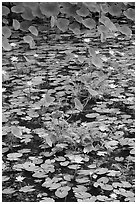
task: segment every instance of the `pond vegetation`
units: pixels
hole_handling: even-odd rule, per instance
[[[46,33],[42,28],[43,24],[35,19],[29,30],[32,33],[36,34],[35,26],[41,27],[41,32],[37,37],[33,35],[35,42],[35,47],[29,37],[24,37],[24,33],[16,29],[12,30],[12,34],[8,40],[9,44],[3,47],[2,66],[2,77],[3,81],[2,86],[2,151],[2,168],[3,202],[135,202],[135,126],[134,122],[135,118],[135,80],[134,76],[135,66],[135,46],[134,25],[130,26],[133,34],[129,36],[119,32],[116,37],[108,37],[105,42],[101,42],[97,32],[92,36],[88,33],[79,35],[74,32],[66,31],[65,23],[58,21],[57,24],[61,31],[56,32],[53,25]],[[79,15],[89,15],[84,6],[78,12]],[[125,18],[120,18],[119,23],[127,23]],[[88,23],[85,19],[83,22],[86,26]],[[47,20],[45,26],[49,26]],[[57,11],[58,5],[53,12]],[[8,49],[10,44],[12,49]]]

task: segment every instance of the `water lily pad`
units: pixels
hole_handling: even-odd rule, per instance
[[[105,184],[109,182],[109,181],[108,177],[102,177],[98,179],[97,182],[100,183],[105,183]]]
[[[5,189],[1,192],[4,194],[11,194],[17,191],[13,188],[9,188],[11,187]]]
[[[39,202],[54,202],[56,201],[52,198],[47,197],[43,197],[41,201]]]
[[[81,183],[88,183],[90,181],[88,177],[84,177],[82,178],[76,178],[76,182]]]
[[[91,196],[91,194],[90,193],[81,191],[82,192],[78,191],[80,192],[75,192],[75,197],[78,198],[82,198],[83,199],[92,197]]]
[[[60,198],[63,198],[67,196],[68,194],[68,192],[71,188],[68,186],[64,186],[66,187],[62,187],[58,188],[55,192],[55,195]]]
[[[107,196],[103,195],[99,195],[95,198],[97,198],[97,200],[101,201],[105,201],[109,198]]]
[[[109,191],[113,190],[113,186],[108,184],[102,184],[100,185],[103,190]]]
[[[97,170],[96,168],[96,172],[95,170],[96,174],[101,174],[99,175],[104,174],[108,172],[108,168],[98,168]]]
[[[7,155],[7,159],[12,161],[13,160],[19,160],[19,157],[23,156],[22,155],[22,153],[10,153]]]
[[[92,113],[84,115],[88,118],[95,118],[101,114],[95,113]]]
[[[68,161],[64,161],[66,162],[60,162],[60,165],[63,166],[69,166],[67,165],[71,162]]]
[[[34,186],[23,186],[25,187],[21,187],[19,190],[20,192],[24,192],[25,193],[35,191],[34,187],[33,189]]]

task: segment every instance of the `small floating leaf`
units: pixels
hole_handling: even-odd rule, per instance
[[[95,28],[96,24],[96,22],[91,18],[87,18],[83,20],[82,21],[83,25],[88,28],[91,29]]]
[[[2,35],[4,35],[4,37],[9,38],[11,35],[11,29],[9,27],[5,26],[3,26],[2,29]]]
[[[59,29],[64,32],[68,30],[69,20],[64,18],[59,18],[58,17],[57,22],[56,24]]]
[[[94,118],[100,115],[101,114],[95,113],[92,113],[84,115],[88,118]]]
[[[38,31],[36,27],[34,26],[30,26],[28,29],[33,35],[38,36]]]
[[[2,6],[2,15],[6,15],[5,16],[9,14],[10,13],[10,9],[8,7],[4,6]]]
[[[18,160],[20,156],[21,158],[22,154],[23,153],[10,153],[6,156],[9,157],[7,159],[12,161],[13,160]]]
[[[112,185],[106,184],[102,184],[100,185],[103,190],[109,191],[113,190],[113,189]]]
[[[58,188],[55,192],[55,195],[60,198],[63,198],[67,196],[68,194],[68,192],[71,188],[69,186],[66,186]]]
[[[15,13],[20,13],[24,12],[25,8],[20,4],[19,5],[13,6],[11,9],[12,12]]]
[[[96,174],[101,174],[99,175],[104,174],[108,172],[108,169],[106,168],[100,168],[96,169]]]
[[[20,22],[18,20],[14,19],[13,20],[13,26],[14,30],[16,30],[20,29]]]
[[[133,20],[134,22],[135,18],[135,9],[130,8],[123,12],[123,13],[127,18]]]
[[[34,186],[23,186],[25,187],[21,187],[19,190],[20,192],[24,192],[25,193],[35,191],[34,187],[33,189]]]
[[[2,192],[4,194],[11,194],[15,192],[17,190],[13,190],[15,189],[9,187],[9,188],[4,189]]]

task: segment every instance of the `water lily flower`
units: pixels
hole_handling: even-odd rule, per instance
[[[42,98],[45,98],[46,94],[42,94]]]
[[[111,49],[109,49],[109,54],[113,55],[114,57],[115,53],[112,49]]]
[[[28,81],[27,84],[28,86],[32,86],[32,81]]]
[[[18,182],[22,182],[25,178],[26,177],[19,176],[17,177],[16,178],[17,183]]]
[[[90,38],[86,38],[85,37],[84,42],[89,43],[91,41]]]
[[[6,88],[2,88],[2,92],[5,92],[6,90]]]
[[[117,194],[113,193],[109,195],[111,196],[109,197],[116,199],[117,198]]]
[[[74,57],[77,58],[78,58],[78,55],[74,54]]]
[[[11,59],[12,62],[17,62],[18,61],[18,57],[13,56]]]
[[[5,75],[7,75],[7,71],[3,70],[2,69],[2,74]]]
[[[101,52],[98,50],[96,50],[95,53],[98,54]]]
[[[17,45],[14,43],[10,43],[11,46],[14,47]]]
[[[38,54],[34,54],[34,57],[38,57]]]

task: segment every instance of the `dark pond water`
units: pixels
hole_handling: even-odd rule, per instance
[[[52,31],[50,35],[42,34],[36,40],[36,48],[31,50],[22,42],[22,33],[16,33],[10,41],[19,45],[9,52],[3,52],[3,69],[5,72],[3,75],[3,181],[3,202],[36,202],[43,201],[47,202],[51,201],[62,202],[102,202],[112,202],[116,201],[125,202],[130,202],[134,201],[134,90],[135,84],[134,73],[135,59],[134,40],[134,35],[130,39],[124,36],[119,36],[114,39],[108,39],[106,43],[101,43],[97,36],[90,38],[89,45],[99,52],[102,57],[104,65],[101,71],[88,63],[89,58],[84,35],[78,38],[68,33],[55,35]],[[97,81],[100,74],[102,77],[107,76],[107,80],[97,90],[99,94],[95,97],[91,97],[81,81],[81,75],[94,74]],[[49,106],[41,106],[40,102],[47,92],[56,100]],[[74,102],[75,97],[79,98],[83,107],[79,111]],[[12,132],[12,126],[18,126],[22,133],[17,129]],[[82,56],[84,60],[82,63],[77,56]],[[18,62],[14,61],[12,57],[16,57]],[[39,80],[32,81],[39,76]]]

